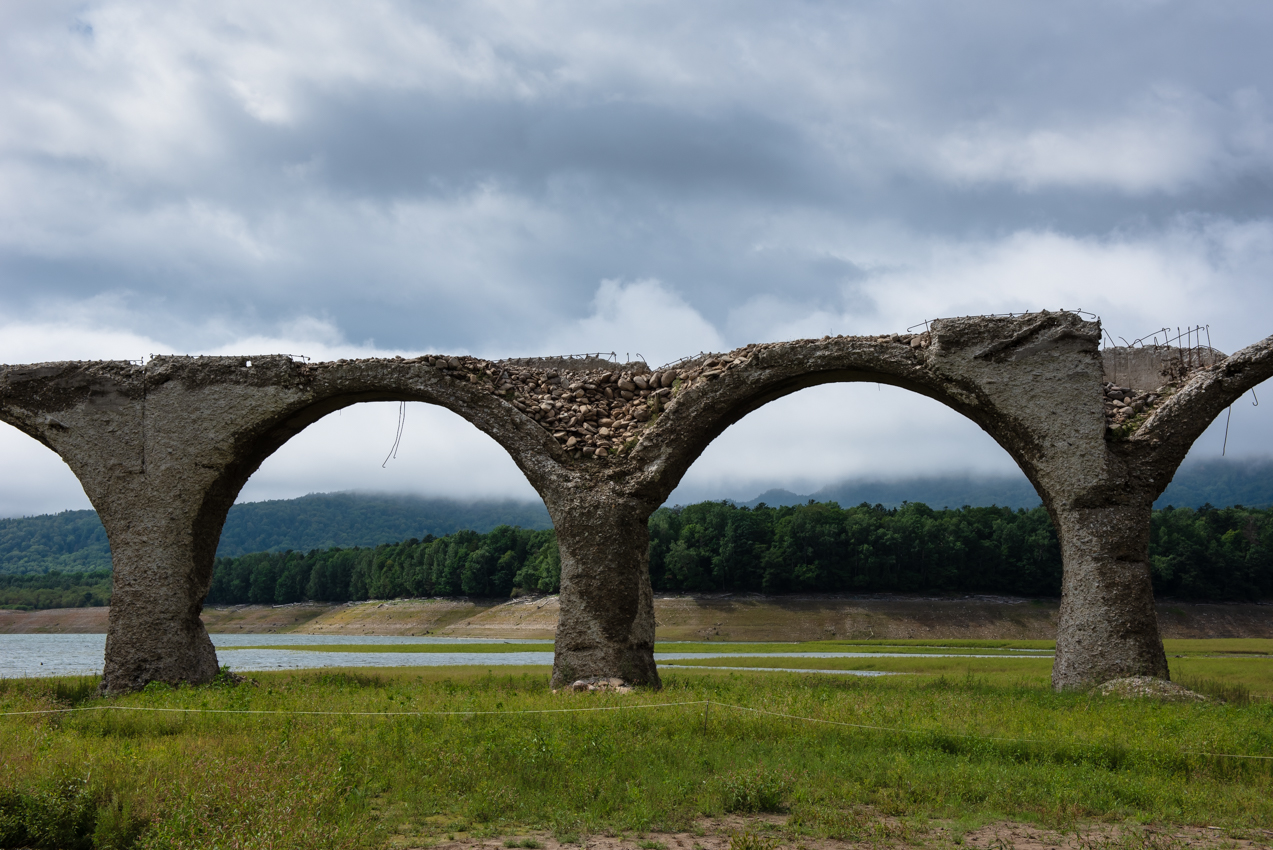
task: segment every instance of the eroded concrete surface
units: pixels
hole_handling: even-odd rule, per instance
[[[972,419],[1006,449],[1034,484],[1058,528],[1065,568],[1053,684],[1059,688],[1081,687],[1131,675],[1167,676],[1147,566],[1150,509],[1194,441],[1221,410],[1273,373],[1273,337],[1209,364],[1204,359],[1172,374],[1165,360],[1152,403],[1114,405],[1099,325],[1072,313],[936,320],[924,334],[839,337],[758,344],[661,368],[553,358],[497,362],[465,357],[426,357],[303,363],[284,356],[156,358],[144,365],[107,361],[0,366],[0,417],[56,451],[78,476],[109,533],[115,578],[103,682],[108,691],[130,690],[152,680],[204,682],[216,673],[216,656],[199,617],[225,515],[249,475],[288,439],[327,413],[361,401],[408,400],[439,404],[467,419],[502,445],[544,499],[557,531],[563,566],[554,684],[592,676],[617,676],[633,683],[658,684],[652,653],[655,623],[648,571],[646,522],[709,443],[727,427],[769,401],[810,386],[843,380],[889,383],[933,398]]]

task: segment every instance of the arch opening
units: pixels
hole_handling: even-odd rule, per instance
[[[372,549],[380,544],[396,544],[463,532],[461,545],[479,550],[477,535],[503,525],[522,526],[511,544],[525,560],[538,554],[551,521],[542,499],[504,446],[480,428],[444,406],[398,395],[379,393],[345,397],[316,404],[293,416],[261,444],[255,468],[238,489],[218,538],[218,553],[229,557],[250,552],[296,550],[295,575],[280,575],[274,598],[265,599],[260,588],[232,588],[227,579],[214,578],[208,598],[211,605],[247,602],[348,601],[361,598],[462,595],[509,597],[522,570],[499,563],[486,564],[479,553],[473,564],[436,575],[419,563],[381,571],[382,565],[352,563],[365,555],[299,557],[313,549]],[[302,530],[266,535],[261,527],[288,521],[289,516]],[[243,533],[249,517],[253,517],[254,534]],[[418,544],[410,557],[421,560]]]
[[[507,498],[543,501],[513,459],[495,440],[457,414],[442,406],[409,399],[353,401],[312,421],[263,459],[241,489],[235,503],[297,497],[313,492],[350,491],[398,492],[466,500]],[[401,440],[396,441],[400,403],[406,407]],[[312,461],[317,456],[323,460],[316,469]]]
[[[93,507],[80,481],[64,459],[51,448],[15,427],[0,421],[0,479],[4,482],[0,490],[0,518],[31,516],[56,513],[69,510],[91,510]]]
[[[1233,492],[1245,507],[1273,506],[1273,384],[1266,380],[1217,415],[1193,443],[1164,491],[1155,503],[1156,508],[1168,505],[1197,507],[1202,494],[1211,487],[1217,492]],[[1213,499],[1208,499],[1215,507],[1226,507]],[[1262,478],[1266,485],[1259,486]]]
[[[681,505],[728,497],[740,501],[740,486],[753,498],[739,507],[716,503],[656,512],[651,521],[650,574],[655,592],[866,593],[981,593],[1057,597],[1061,591],[1062,559],[1055,528],[1037,491],[1001,444],[969,418],[928,394],[880,381],[845,380],[842,372],[814,386],[794,389],[746,408],[695,460],[667,504]],[[866,488],[844,484],[849,476],[908,482],[927,488],[928,494],[905,494],[874,482]],[[761,464],[766,478],[741,484],[737,477],[740,456]],[[975,491],[1012,494],[1012,503],[971,495]],[[794,482],[806,484],[798,493],[787,489]]]
[[[786,489],[800,494],[827,491],[848,479],[918,479],[944,476],[965,479],[992,478],[1023,483],[1021,470],[1008,452],[972,420],[930,396],[884,381],[839,379],[790,390],[760,404],[753,405],[718,432],[686,472],[667,501],[680,503],[711,498],[743,499],[770,489]],[[758,474],[740,476],[737,459],[742,457],[759,466]]]
[[[762,423],[774,415],[772,405],[803,391],[826,393],[832,385],[842,387],[838,392],[868,392],[865,388],[875,384],[881,394],[887,386],[893,398],[904,399],[899,406],[927,412],[930,419],[938,409],[943,429],[929,431],[930,440],[933,434],[980,434],[996,446],[996,452],[983,440],[977,440],[983,457],[995,459],[1000,466],[987,466],[1008,475],[1012,469],[1025,476],[1038,497],[1046,504],[1046,497],[1029,464],[1023,463],[1000,439],[996,432],[1003,424],[990,417],[978,415],[979,411],[938,389],[888,373],[854,369],[828,369],[777,380],[744,397],[733,400],[732,405],[714,420],[710,428],[696,431],[690,438],[685,456],[690,461],[671,484],[679,488],[683,476],[696,466],[718,438],[750,416],[767,408],[772,412],[762,415]],[[939,404],[938,408],[919,402],[921,398]],[[855,391],[843,389],[854,385],[865,389]],[[1004,454],[1011,462],[1011,466],[1002,463]],[[807,417],[798,421],[807,422]]]
[[[110,546],[107,535],[79,479],[59,455],[44,444],[5,422],[0,425],[0,575],[7,578],[0,607],[18,609],[81,608],[105,606],[109,593]],[[51,574],[89,574],[87,578],[73,585]]]

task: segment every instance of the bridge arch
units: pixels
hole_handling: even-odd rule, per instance
[[[992,415],[974,401],[970,404],[967,393],[955,392],[919,383],[908,376],[890,372],[865,369],[827,368],[794,376],[778,375],[756,387],[745,387],[735,396],[727,398],[726,403],[699,419],[700,427],[667,457],[665,476],[660,483],[669,496],[714,442],[730,429],[746,420],[749,416],[771,404],[794,396],[807,389],[842,384],[868,385],[877,384],[903,390],[939,404],[958,415],[980,430],[1003,449],[1039,492],[1039,485],[1032,477],[1031,455],[1019,439],[1006,439],[1004,435],[1012,433],[1011,425]]]
[[[507,452],[537,490],[552,484],[552,457],[562,454],[549,434],[524,417],[513,416],[507,400],[491,392],[484,362],[469,359],[346,361],[315,366],[280,356],[233,358],[156,358],[143,366],[116,362],[47,364],[6,369],[0,377],[0,416],[56,451],[74,471],[107,529],[115,570],[104,678],[106,690],[130,690],[151,681],[205,681],[216,674],[217,659],[199,615],[210,581],[218,541],[228,511],[244,483],[268,456],[313,422],[341,408],[366,401],[421,401],[450,409],[491,437]]]
[[[341,410],[361,404],[384,402],[410,402],[440,407],[453,413],[493,441],[513,462],[537,492],[535,475],[543,487],[543,466],[530,463],[520,441],[508,439],[507,433],[482,427],[482,423],[473,421],[463,407],[439,402],[430,394],[407,388],[378,388],[374,391],[342,392],[320,399],[302,409],[282,412],[262,422],[258,433],[237,448],[234,462],[226,465],[208,488],[196,521],[197,537],[208,542],[199,553],[200,560],[211,564],[228,511],[252,477],[268,459],[274,456],[296,437],[325,418]]]
[[[1107,418],[1103,354],[1099,350],[1099,325],[1072,314],[1044,313],[1016,317],[939,320],[919,337],[829,338],[754,346],[691,363],[677,377],[700,389],[672,400],[648,436],[650,463],[666,474],[651,479],[648,499],[661,501],[712,439],[752,409],[807,385],[834,380],[880,381],[931,396],[975,421],[1013,457],[1042,497],[1061,540],[1064,572],[1054,687],[1071,688],[1132,674],[1167,677],[1168,669],[1158,630],[1148,563],[1148,528],[1153,500],[1162,492],[1195,439],[1226,406],[1252,386],[1273,374],[1273,337],[1183,377],[1177,387],[1126,420]]]
[[[1273,374],[1273,336],[1187,377],[1178,389],[1116,429],[1105,417],[1099,324],[1070,313],[937,320],[924,334],[763,343],[651,373],[641,364],[577,375],[569,387],[513,387],[497,364],[468,358],[424,358],[305,364],[281,356],[242,358],[159,358],[143,366],[118,362],[58,363],[0,368],[0,417],[56,450],[75,472],[108,529],[117,569],[104,683],[108,690],[130,690],[151,681],[204,681],[216,674],[216,657],[198,616],[222,520],[247,477],[276,449],[320,416],[358,401],[416,399],[452,409],[502,445],[543,498],[557,531],[562,563],[562,604],[553,675],[555,684],[597,674],[657,685],[646,521],[712,439],[751,410],[804,387],[835,381],[884,382],[932,397],[980,425],[1016,460],[1045,501],[1061,539],[1065,573],[1054,687],[1080,687],[1124,675],[1167,675],[1153,607],[1147,562],[1149,510],[1198,434],[1234,399]]]
[[[1018,466],[982,428],[959,413],[925,396],[889,385],[860,382],[832,382],[803,389],[774,400],[741,418],[712,441],[689,469],[669,498],[681,503],[714,497],[717,488],[747,498],[774,487],[795,493],[838,492],[842,482],[888,481],[936,476],[995,478],[1009,476],[1020,485]],[[924,499],[937,507],[959,507],[948,500],[961,498],[953,493],[943,502],[935,495]],[[1012,496],[1031,499],[1037,494],[1015,487]],[[846,492],[840,500],[861,501]]]

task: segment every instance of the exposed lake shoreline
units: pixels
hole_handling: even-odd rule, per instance
[[[809,595],[767,596],[737,594],[658,596],[655,603],[658,640],[797,641],[835,638],[878,639],[1055,639],[1059,600],[988,596]],[[203,619],[209,632],[235,634],[423,635],[512,639],[549,639],[555,635],[558,611],[557,596],[511,599],[407,599],[340,604],[248,605],[204,608]],[[1156,604],[1160,626],[1164,638],[1273,638],[1273,603],[1201,603],[1163,600]],[[107,631],[108,607],[29,611],[0,610],[0,634],[93,634]]]

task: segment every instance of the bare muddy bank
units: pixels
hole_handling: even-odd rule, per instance
[[[852,850],[863,845],[863,838],[900,847],[916,847],[960,845],[975,850],[1009,847],[1019,850],[1087,850],[1093,847],[1190,847],[1202,850],[1253,850],[1270,847],[1271,830],[1213,827],[1095,823],[1077,823],[1066,832],[1023,821],[997,821],[970,829],[968,824],[944,820],[909,821],[868,808],[841,814],[836,824],[843,837],[819,837],[799,830],[798,820],[786,815],[730,815],[699,818],[688,832],[651,832],[644,837],[620,834],[586,836],[588,850],[639,850],[656,845],[667,850],[731,850],[749,839],[752,847],[774,847],[790,842],[808,850]],[[568,850],[575,845],[546,830],[524,830],[491,837],[472,833],[449,833],[442,839],[443,830],[435,827],[417,836],[402,828],[396,837],[398,847],[440,850],[502,850],[507,847],[538,847],[544,850]]]
[[[655,614],[658,640],[802,641],[833,638],[934,639],[1055,639],[1059,601],[983,596],[952,598],[820,595],[769,597],[745,595],[704,595],[655,598]],[[284,606],[205,607],[202,618],[210,633],[277,633],[373,635],[425,635],[498,638],[553,638],[560,608],[554,596],[502,600],[480,599],[412,599],[331,605],[306,603]],[[1163,638],[1273,638],[1273,603],[1189,603],[1164,600],[1155,605]],[[0,610],[0,633],[105,633],[108,609],[103,607],[24,612]]]

